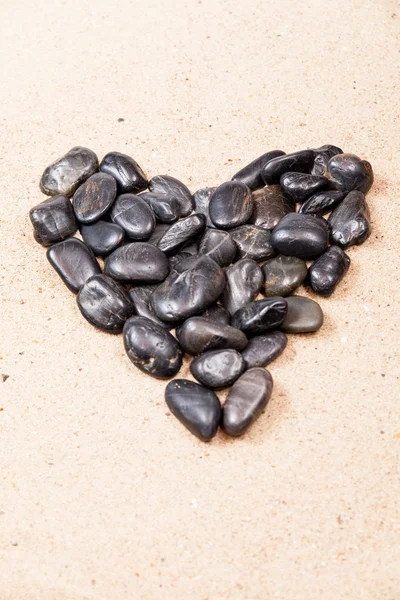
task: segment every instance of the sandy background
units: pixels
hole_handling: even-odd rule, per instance
[[[399,304],[400,10],[397,3],[383,0],[281,0],[262,2],[191,0],[92,2],[82,0],[0,1],[1,36],[0,121],[0,266],[1,318],[0,355],[0,389],[0,600],[219,600],[309,599],[396,600],[400,598],[400,484]],[[249,160],[272,148],[290,151],[333,142],[372,161],[377,183],[369,195],[374,234],[363,247],[351,249],[352,269],[332,299],[320,301],[326,315],[325,328],[316,335],[291,337],[286,353],[270,367],[276,384],[268,411],[242,440],[229,440],[221,434],[208,446],[196,440],[168,413],[163,399],[164,385],[135,370],[123,352],[122,339],[95,331],[80,315],[73,297],[47,263],[44,250],[33,242],[27,210],[42,199],[37,183],[45,166],[76,144],[90,146],[101,157],[110,149],[130,153],[149,174],[168,173],[178,176],[192,188],[222,183]]]

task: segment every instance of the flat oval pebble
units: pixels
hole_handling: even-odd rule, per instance
[[[225,350],[214,350],[206,352],[193,359],[190,366],[190,370],[195,379],[207,387],[215,389],[219,389],[232,385],[245,369],[245,363],[243,357],[238,351],[231,349]]]
[[[285,196],[280,185],[272,185],[253,192],[254,208],[249,223],[271,230],[274,228],[285,215],[296,211],[296,203],[291,199]]]
[[[247,222],[251,216],[253,209],[253,201],[250,189],[244,184],[240,182],[226,182],[221,185],[215,190],[210,199],[209,210],[210,218],[216,227],[222,229],[229,229],[238,226]]]
[[[168,329],[170,327],[159,319],[155,313],[151,303],[151,297],[158,285],[154,284],[155,285],[136,285],[131,287],[128,294],[134,306],[137,315],[145,317],[153,321],[163,327]]]
[[[153,211],[156,218],[159,222],[168,224],[173,223],[179,219],[181,211],[181,205],[175,197],[164,194],[149,192],[142,192],[139,197],[147,203]]]
[[[101,220],[89,225],[82,225],[80,229],[83,240],[96,256],[105,256],[109,254],[119,246],[123,240],[125,234],[123,229],[117,224]]]
[[[347,193],[337,190],[325,190],[312,196],[301,205],[298,212],[301,214],[310,214],[323,215],[334,209],[345,197]]]
[[[99,220],[111,207],[116,197],[117,189],[117,185],[115,179],[110,175],[103,173],[96,173],[90,177],[75,191],[72,202],[73,207],[76,217],[80,223],[89,224]]]
[[[277,252],[289,256],[294,256],[306,260],[310,260],[318,257],[325,251],[328,246],[329,238],[329,227],[326,221],[322,217],[293,213],[284,217],[275,228],[272,233],[272,245]]]
[[[283,321],[287,311],[287,302],[284,298],[278,297],[273,297],[252,302],[238,310],[233,316],[231,322],[233,326],[247,334],[258,334],[278,328]]]
[[[128,155],[114,151],[105,155],[100,165],[100,171],[111,175],[116,181],[118,186],[118,190],[120,194],[140,192],[148,187],[148,181],[143,171],[136,161]]]
[[[272,257],[275,255],[275,251],[272,246],[271,241],[271,231],[255,225],[245,224],[230,230],[229,232],[237,247],[237,257],[241,259],[252,259],[258,262]]]
[[[296,257],[280,255],[267,261],[262,265],[262,269],[264,277],[264,286],[262,291],[266,297],[283,296],[287,296],[291,294],[303,283],[307,276],[307,265],[303,260]]]
[[[309,269],[308,276],[309,283],[313,291],[318,294],[325,296],[330,296],[333,292],[336,286],[343,277],[349,268],[350,264],[350,258],[339,246],[330,246],[327,251],[314,262]]]
[[[344,249],[348,248],[349,246],[362,244],[369,236],[371,232],[370,217],[370,212],[363,193],[358,191],[354,191],[349,193],[336,209],[330,215],[328,221],[331,227],[331,237],[332,243],[337,245]]]
[[[192,381],[181,379],[177,379],[167,384],[165,392],[165,399],[168,407],[171,412],[190,432],[201,440],[206,442],[211,440],[217,432],[221,416],[221,405],[215,393],[211,390]]]
[[[46,247],[54,243],[59,242],[75,233],[78,227],[71,203],[67,197],[63,195],[57,195],[42,202],[34,207],[29,211],[29,215],[34,231],[34,237],[37,242]]]
[[[336,189],[347,192],[357,190],[366,194],[373,184],[374,178],[372,167],[368,161],[364,160],[353,154],[346,153],[339,154],[330,159],[327,166],[326,175],[330,182]]]
[[[306,173],[310,173],[313,167],[315,155],[314,150],[305,150],[289,154],[288,154],[272,159],[263,167],[262,176],[264,183],[270,185],[279,183],[281,176],[285,173],[291,171]]]
[[[129,193],[118,196],[112,208],[110,213],[112,221],[116,223],[123,228],[127,235],[133,240],[141,241],[146,240],[150,237],[155,227],[155,217],[153,212],[146,202],[139,196]]]
[[[123,330],[123,335],[125,350],[128,356],[135,366],[144,372],[154,377],[162,379],[174,377],[178,372],[182,365],[182,353],[178,343],[174,337],[164,327],[145,317],[141,316],[133,316],[128,319],[125,324]]]
[[[175,197],[180,205],[180,216],[183,217],[188,216],[192,211],[194,207],[194,202],[193,197],[189,189],[182,182],[175,178],[167,175],[157,175],[150,180],[149,184],[149,188],[151,192],[159,194],[165,194],[170,197]]]
[[[217,303],[215,303],[205,310],[198,314],[200,317],[204,317],[221,324],[230,325],[230,315],[228,311],[221,305]]]
[[[59,194],[71,196],[79,186],[82,183],[97,171],[99,167],[98,159],[95,153],[87,148],[78,146],[73,148],[62,157],[47,167],[42,176],[40,182],[40,188],[43,193],[50,196],[54,196]]]
[[[200,242],[199,249],[199,254],[206,255],[210,257],[222,267],[229,266],[234,260],[237,250],[236,244],[229,233],[225,231],[217,229],[207,228]]]
[[[255,367],[265,367],[279,356],[285,348],[287,344],[287,335],[281,331],[272,331],[262,335],[258,335],[250,338],[247,347],[241,352],[247,369]]]
[[[104,264],[104,273],[109,275],[118,281],[137,283],[155,283],[163,281],[167,277],[169,270],[169,264],[166,255],[154,245],[143,242],[137,242],[124,245],[118,248],[107,257]]]
[[[262,175],[262,171],[265,165],[272,159],[285,155],[285,152],[278,150],[274,150],[266,153],[257,158],[240,170],[232,177],[232,181],[239,181],[245,184],[252,190],[256,190],[264,186]]]
[[[199,317],[192,317],[184,322],[176,331],[178,340],[183,351],[192,355],[197,355],[209,350],[228,349],[243,350],[247,344],[247,338],[243,332],[233,327],[219,323],[207,318]]]
[[[113,333],[121,333],[125,322],[135,310],[129,297],[123,288],[111,278],[102,274],[98,274],[89,278],[80,289],[77,298],[78,307],[87,321],[99,329]]]
[[[158,317],[164,322],[176,323],[199,313],[207,308],[217,300],[225,287],[225,276],[223,271],[213,260],[206,256],[194,256],[182,260],[175,266],[165,281],[157,288],[152,297],[152,304]]]
[[[314,164],[311,173],[313,175],[324,175],[328,163],[330,159],[334,156],[338,154],[342,154],[343,152],[340,148],[333,145],[324,145],[318,148],[314,149],[315,156],[314,160]]]
[[[281,176],[280,183],[282,189],[287,196],[297,203],[303,202],[309,198],[309,197],[327,187],[329,182],[325,177],[295,172],[286,172]]]
[[[200,213],[204,215],[206,219],[206,226],[209,227],[214,228],[215,226],[211,220],[209,214],[209,207],[210,199],[212,195],[217,188],[215,187],[209,187],[207,188],[202,188],[196,191],[193,196],[194,200],[194,210],[196,213]]]
[[[232,315],[240,308],[255,299],[262,287],[263,283],[263,274],[258,264],[253,259],[242,259],[237,262],[226,270],[226,284],[223,296],[223,305],[229,312]]]
[[[308,298],[294,295],[287,298],[287,312],[284,320],[281,326],[281,330],[287,333],[307,333],[316,331],[323,325],[323,313],[321,308],[318,303]]]
[[[69,238],[56,244],[47,250],[47,257],[50,263],[66,285],[72,292],[77,293],[83,284],[92,276],[102,272],[100,267],[92,251],[83,242],[76,238]]]
[[[194,214],[180,220],[172,225],[160,240],[158,243],[158,247],[168,255],[173,253],[186,244],[199,236],[205,227],[205,217],[201,214]]]
[[[247,371],[235,382],[228,395],[224,404],[221,423],[221,427],[225,433],[231,436],[239,436],[244,434],[248,429],[262,413],[266,407],[271,396],[273,385],[272,377],[267,370],[260,368],[252,368]]]

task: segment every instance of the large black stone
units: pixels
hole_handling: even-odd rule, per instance
[[[338,154],[342,154],[343,152],[340,148],[333,145],[324,145],[314,150],[315,154],[314,164],[311,172],[313,176],[314,175],[324,175],[326,170],[327,165],[330,159],[334,156]]]
[[[249,335],[254,334],[258,334],[278,328],[283,321],[287,311],[287,303],[285,299],[280,297],[273,297],[252,302],[241,308],[232,316],[232,326],[237,328]]]
[[[285,194],[295,202],[303,202],[309,198],[309,197],[327,187],[329,183],[325,177],[295,172],[285,172],[280,179],[280,184]]]
[[[262,269],[264,277],[264,286],[262,291],[266,297],[282,296],[288,296],[302,284],[307,275],[307,264],[301,259],[295,257],[280,255],[267,261],[262,265]]]
[[[184,322],[176,331],[179,342],[184,352],[193,355],[197,355],[209,350],[220,349],[230,349],[243,350],[247,344],[247,338],[243,332],[231,326],[216,322],[210,319],[201,317],[192,317]]]
[[[73,148],[62,157],[47,167],[42,176],[40,182],[40,188],[43,193],[50,196],[54,196],[59,194],[71,196],[79,186],[83,182],[98,170],[99,166],[98,160],[96,154],[88,148],[78,146]]]
[[[89,225],[82,225],[80,229],[83,240],[92,250],[96,256],[105,256],[109,254],[120,245],[124,238],[124,230],[117,224],[101,220]]]
[[[280,185],[272,185],[253,192],[254,208],[249,223],[271,230],[274,228],[285,215],[296,211],[296,203],[284,194]]]
[[[139,196],[129,193],[118,196],[111,210],[111,220],[122,227],[126,233],[132,240],[139,241],[147,240],[151,235],[155,227],[155,217],[153,211],[145,201]]]
[[[153,211],[156,218],[159,222],[168,224],[173,223],[179,219],[181,211],[181,207],[179,202],[176,197],[165,194],[150,192],[142,192],[139,197],[147,203]]]
[[[77,298],[78,306],[82,314],[89,323],[100,329],[113,333],[118,333],[122,331],[125,321],[131,316],[134,311],[133,305],[129,297],[122,287],[111,278],[102,274],[98,274],[89,278],[80,289]]]
[[[72,292],[77,293],[83,284],[92,276],[102,272],[100,267],[92,251],[83,242],[76,238],[69,238],[56,244],[47,250],[47,257],[50,263],[66,285]]]
[[[169,273],[169,265],[168,260],[164,253],[155,246],[151,244],[143,242],[137,242],[124,245],[118,248],[106,258],[104,266],[104,272],[119,281],[138,283],[155,283],[163,281]]]
[[[72,202],[76,217],[80,223],[89,224],[99,220],[111,207],[116,197],[117,189],[117,185],[115,179],[110,175],[103,173],[95,173],[80,186],[74,194]]]
[[[100,165],[100,171],[108,174],[114,177],[117,182],[119,194],[140,192],[148,187],[148,183],[144,172],[134,159],[127,155],[119,152],[111,152],[105,155]]]
[[[329,227],[326,221],[322,217],[293,213],[284,217],[272,232],[272,245],[277,252],[289,256],[294,256],[306,260],[310,260],[319,256],[325,251],[328,246],[329,238]]]
[[[271,231],[255,225],[245,224],[230,230],[229,232],[237,246],[237,252],[236,256],[241,259],[252,259],[258,262],[275,256],[275,252],[271,244]]]
[[[243,357],[238,351],[231,349],[215,350],[206,352],[193,359],[190,366],[190,370],[193,376],[202,384],[210,388],[219,389],[232,385],[245,369],[245,363]]]
[[[343,200],[347,193],[337,190],[325,190],[314,195],[304,202],[300,207],[298,212],[301,214],[309,214],[324,215],[332,210]]]
[[[318,303],[306,297],[296,296],[294,295],[287,298],[287,312],[284,320],[281,326],[282,331],[289,333],[308,333],[317,331],[323,325],[323,313],[321,308]]]
[[[339,190],[347,192],[357,190],[366,194],[373,184],[374,178],[372,167],[368,161],[364,160],[353,154],[345,153],[336,155],[329,160],[327,167],[326,176],[334,187]]]
[[[244,184],[240,182],[226,182],[221,185],[215,190],[210,199],[209,210],[210,218],[216,227],[222,229],[229,229],[238,226],[247,222],[251,216],[253,209],[253,201],[250,189]]]
[[[308,281],[311,287],[314,292],[323,296],[330,296],[333,292],[336,286],[343,277],[349,268],[350,264],[350,258],[339,246],[332,246],[327,249],[325,253],[314,262],[309,269],[308,276]]]
[[[158,247],[168,255],[175,252],[189,242],[197,238],[204,229],[205,227],[205,217],[201,214],[194,214],[180,220],[172,225],[158,242]]]
[[[371,232],[370,215],[369,209],[363,193],[358,191],[354,191],[349,193],[341,203],[330,215],[328,221],[331,227],[331,242],[345,249],[352,245],[360,245],[368,238]]]
[[[199,247],[199,254],[206,255],[210,257],[222,267],[225,267],[231,264],[236,254],[237,248],[236,244],[229,233],[222,230],[207,228],[201,240]]]
[[[310,173],[313,166],[315,155],[313,150],[305,150],[284,155],[271,160],[263,167],[262,176],[264,183],[270,185],[279,183],[281,177],[285,172],[294,171],[304,173]]]
[[[255,367],[265,367],[279,356],[285,348],[287,344],[287,335],[281,331],[272,331],[261,335],[250,338],[247,347],[241,352],[247,369]]]
[[[274,150],[266,153],[257,158],[243,168],[232,177],[232,181],[239,181],[245,184],[252,190],[256,190],[264,186],[262,175],[262,170],[269,161],[280,156],[286,155],[282,150]]]
[[[152,178],[149,183],[149,187],[150,191],[159,194],[165,194],[170,197],[175,197],[180,205],[180,216],[183,217],[188,216],[192,211],[194,207],[194,201],[192,195],[187,187],[182,182],[175,178],[167,175],[159,175]]]
[[[29,215],[34,231],[34,237],[37,242],[46,247],[54,243],[59,242],[72,235],[77,231],[77,225],[73,209],[71,203],[67,197],[63,195],[57,195],[42,202],[31,209]]]
[[[242,259],[237,262],[226,270],[226,284],[223,296],[223,305],[229,312],[232,315],[240,308],[255,299],[261,289],[263,282],[263,274],[258,264],[253,259]]]

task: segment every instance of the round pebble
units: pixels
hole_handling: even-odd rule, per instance
[[[193,376],[202,384],[213,389],[220,389],[232,385],[245,369],[245,363],[243,357],[237,350],[230,349],[224,350],[214,350],[203,353],[192,360],[190,370]]]
[[[301,258],[279,255],[265,262],[262,267],[264,278],[264,285],[262,291],[266,297],[283,296],[287,296],[293,293],[304,281],[307,275],[307,265]]]
[[[210,218],[216,227],[222,229],[229,229],[238,226],[247,222],[251,216],[253,209],[253,201],[250,189],[244,184],[240,182],[226,182],[221,185],[215,190],[210,199],[209,210]]]
[[[197,355],[209,350],[226,349],[230,349],[243,350],[247,344],[247,338],[243,332],[233,327],[212,320],[208,318],[198,317],[193,317],[188,319],[178,328],[176,332],[178,340],[184,352],[193,355]]]
[[[321,308],[318,303],[308,298],[294,295],[286,298],[287,304],[287,312],[281,327],[282,331],[289,333],[305,333],[317,331],[323,324],[323,313]]]
[[[237,257],[241,259],[252,259],[258,262],[272,257],[275,255],[275,251],[272,246],[271,241],[271,232],[261,227],[255,225],[245,224],[230,230],[229,232],[237,247]]]
[[[121,286],[108,276],[102,274],[98,274],[89,278],[80,289],[77,298],[78,306],[82,314],[87,321],[99,329],[113,333],[121,333],[125,322],[135,310],[129,297]]]
[[[118,186],[118,190],[120,194],[140,192],[148,187],[148,183],[145,175],[143,171],[136,161],[128,155],[118,152],[111,152],[105,155],[100,165],[100,171],[111,175],[116,181]]]
[[[71,203],[67,197],[63,195],[57,195],[42,202],[31,209],[29,215],[34,231],[34,237],[37,242],[46,247],[61,241],[77,232],[77,225],[73,209]]]
[[[103,173],[95,173],[80,186],[74,194],[72,202],[74,211],[77,219],[80,223],[89,224],[99,220],[111,207],[116,197],[117,189],[117,185],[115,179],[110,175]]]
[[[327,167],[326,176],[330,181],[333,186],[339,190],[347,192],[357,190],[366,194],[372,186],[374,179],[373,171],[371,165],[368,161],[361,159],[353,154],[345,153],[336,155],[329,160]]]
[[[150,192],[142,192],[139,197],[147,203],[154,213],[157,221],[168,224],[176,222],[180,218],[181,208],[180,203],[176,197],[165,194]]]
[[[40,182],[40,188],[43,193],[50,196],[60,195],[72,196],[75,191],[79,186],[82,183],[97,171],[99,167],[98,159],[95,153],[87,148],[78,146],[73,148],[62,157],[47,167],[42,176]]]
[[[194,207],[194,201],[192,195],[187,187],[182,182],[175,178],[167,175],[159,175],[152,178],[149,183],[149,188],[151,192],[158,194],[165,194],[169,197],[174,197],[178,202],[180,206],[180,217],[188,216],[192,211]]]
[[[137,283],[157,283],[162,281],[167,277],[169,270],[169,265],[168,260],[164,253],[156,247],[151,244],[143,242],[137,242],[124,245],[118,248],[107,257],[104,264],[104,272],[118,281]]]
[[[155,217],[153,212],[146,202],[139,196],[128,193],[118,196],[111,210],[111,217],[112,221],[124,229],[129,238],[136,241],[143,241],[148,239],[154,230],[155,226]]]
[[[310,260],[318,257],[325,251],[328,246],[329,238],[329,227],[327,223],[324,219],[317,216],[293,213],[284,217],[275,228],[272,233],[271,243],[274,248],[277,252],[289,256],[294,256],[306,260]]]
[[[225,267],[230,265],[234,259],[236,254],[237,248],[236,244],[229,233],[225,231],[216,229],[208,228],[201,239],[199,247],[199,254],[205,255],[211,258],[222,267]]]
[[[327,187],[329,182],[325,177],[308,174],[293,172],[287,172],[282,175],[280,179],[280,184],[285,194],[295,202],[300,203],[308,199],[309,197]]]
[[[109,254],[121,244],[124,238],[124,230],[117,224],[101,220],[89,225],[82,225],[80,229],[83,240],[96,256],[105,256]]]

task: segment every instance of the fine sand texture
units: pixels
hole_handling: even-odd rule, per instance
[[[0,5],[0,171],[1,193],[0,230],[0,600],[400,600],[400,396],[399,392],[400,8],[395,0],[273,0],[249,2],[237,0],[121,0],[114,2],[79,0],[1,0]],[[332,298],[319,300],[325,314],[324,328],[315,334],[291,336],[285,353],[269,367],[276,384],[267,410],[245,437],[231,440],[221,433],[208,445],[196,440],[169,412],[164,401],[164,384],[136,370],[124,353],[122,338],[97,331],[81,317],[74,298],[47,262],[44,249],[34,242],[27,212],[43,198],[37,185],[45,166],[76,145],[89,146],[101,157],[114,149],[133,155],[149,176],[166,173],[182,179],[193,191],[202,186],[220,184],[260,153],[277,148],[289,152],[330,142],[371,161],[377,180],[368,196],[374,232],[363,246],[350,248],[351,270]],[[180,376],[189,376],[186,362]]]

